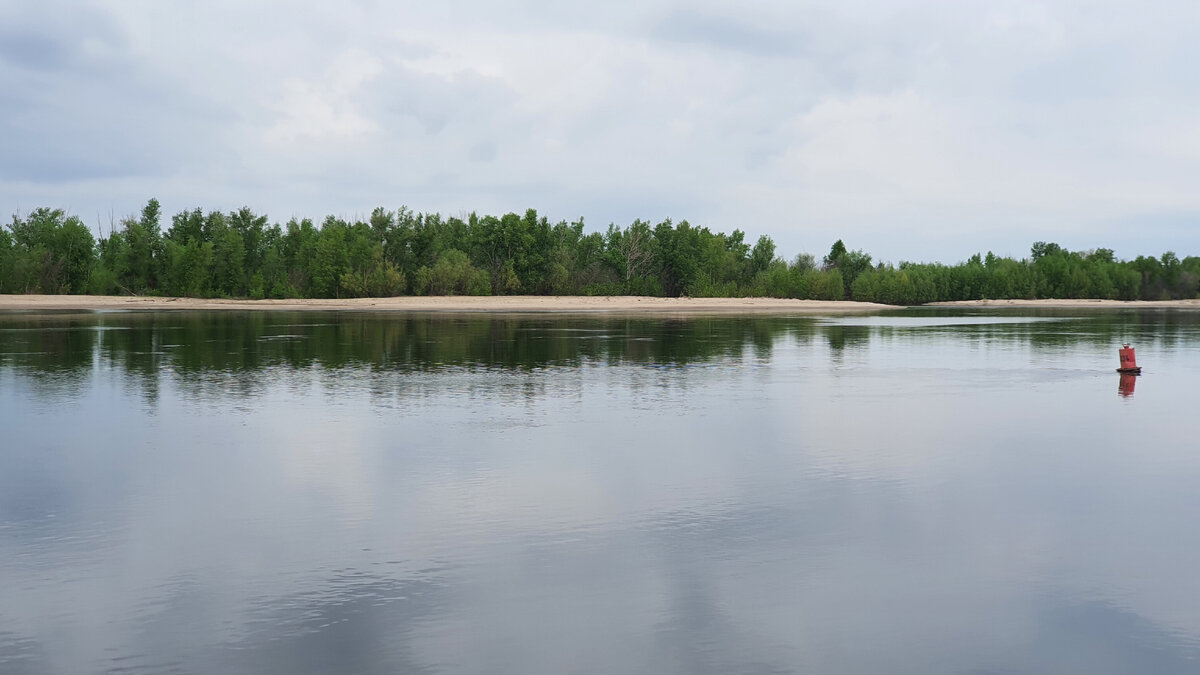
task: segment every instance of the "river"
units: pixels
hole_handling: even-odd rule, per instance
[[[1200,670],[1200,462],[1196,388],[1200,380],[1200,312],[909,309],[859,316],[656,319],[646,317],[322,312],[81,312],[0,314],[0,667],[3,673],[1193,673]],[[1132,342],[1144,374],[1123,380],[1115,371],[1119,345]]]

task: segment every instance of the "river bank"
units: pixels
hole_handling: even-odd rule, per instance
[[[1073,309],[1117,308],[1128,309],[1200,309],[1200,299],[1153,301],[1128,301],[1097,299],[1039,299],[1035,300],[1015,299],[999,299],[995,300],[950,301],[929,303],[923,306],[932,307],[975,307]]]
[[[764,298],[672,298],[629,296],[407,296],[388,298],[259,300],[183,298],[138,296],[46,295],[0,295],[0,311],[82,310],[86,311],[137,310],[215,310],[290,311],[320,310],[361,311],[549,313],[588,313],[690,315],[751,314],[767,315],[857,313],[896,309],[896,306],[875,303]],[[1088,299],[1052,299],[1030,300],[1008,299],[936,302],[923,305],[929,307],[1112,309],[1200,309],[1200,299],[1161,301],[1127,301]]]
[[[845,301],[823,301],[765,298],[670,298],[627,296],[409,296],[385,298],[256,300],[179,298],[132,296],[43,295],[0,295],[0,310],[21,311],[66,310],[102,311],[119,310],[221,310],[286,311],[322,310],[361,311],[559,313],[656,314],[663,315],[748,314],[805,314],[856,313],[895,309],[890,305]]]

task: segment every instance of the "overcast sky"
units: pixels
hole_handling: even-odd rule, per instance
[[[246,205],[280,223],[292,217],[356,216],[382,205],[448,214],[520,212],[532,206],[553,220],[584,218],[589,229],[669,217],[720,230],[772,235],[782,255],[826,252],[835,238],[884,260],[960,260],[979,250],[1025,257],[1032,240],[1056,241],[1073,250],[1108,246],[1122,258],[1165,251],[1200,254],[1200,3],[1189,0],[1143,3],[966,1],[695,2],[328,2],[76,2],[0,2],[0,205],[8,214],[44,205],[66,208],[93,226],[136,211],[154,195],[170,214],[192,207],[227,210]]]

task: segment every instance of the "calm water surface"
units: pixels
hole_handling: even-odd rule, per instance
[[[476,315],[117,313],[0,315],[0,671],[4,673],[1192,673],[1200,671],[1200,396],[1200,314],[1182,312],[1018,313],[907,310],[866,317],[668,319]],[[1118,345],[1133,341],[1145,375],[1123,383],[1116,372]]]

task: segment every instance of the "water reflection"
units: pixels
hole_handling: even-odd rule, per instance
[[[0,672],[522,672],[1188,672],[1199,655],[1200,620],[1189,594],[1200,546],[1190,515],[1200,510],[1200,460],[1191,449],[1190,407],[1200,367],[1200,321],[1181,313],[995,315],[937,310],[851,318],[560,319],[540,316],[189,313],[18,315],[0,321]],[[1152,384],[1124,404],[1111,393],[1113,346],[1135,340]]]
[[[1118,392],[1121,397],[1126,398],[1130,398],[1134,395],[1136,383],[1138,375],[1130,373],[1119,373]]]
[[[1180,636],[1113,602],[1057,598],[1043,598],[1038,609],[1038,616],[1044,631],[1035,643],[1033,657],[1023,667],[1030,671],[1037,670],[1040,663],[1055,662],[1059,672],[1095,673],[1144,672],[1179,674],[1194,673],[1200,660],[1200,650],[1193,639],[1180,640]]]
[[[808,318],[702,318],[678,320],[441,315],[394,316],[344,313],[209,313],[201,312],[24,314],[0,315],[0,366],[31,379],[35,393],[53,401],[81,394],[80,386],[101,369],[113,369],[153,407],[164,376],[199,400],[261,396],[265,382],[314,374],[336,388],[347,370],[388,383],[380,391],[398,382],[396,375],[492,370],[534,373],[547,368],[576,368],[589,363],[688,366],[723,360],[769,360],[781,339],[806,346],[822,340],[834,365],[878,340],[928,340],[947,335],[974,347],[1023,346],[1043,355],[1037,362],[1082,347],[1109,347],[1131,339],[1147,348],[1169,349],[1200,330],[1195,313],[1156,312],[1011,316],[1002,312],[973,316],[939,310],[899,310],[874,317]]]

